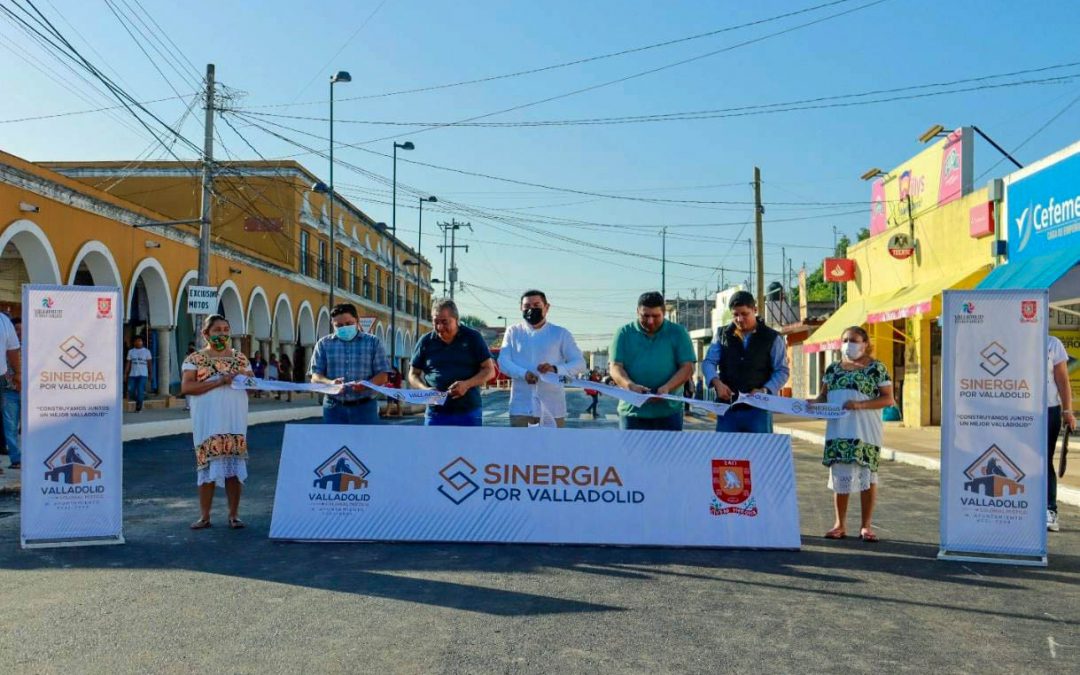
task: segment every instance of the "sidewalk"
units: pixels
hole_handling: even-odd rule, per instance
[[[885,438],[886,446],[882,448],[881,458],[940,472],[940,454],[941,432],[940,427],[931,427],[916,429],[904,427],[897,423],[885,423]],[[823,447],[825,440],[825,421],[777,415],[775,419],[774,431]],[[1074,459],[1066,476],[1058,480],[1058,502],[1080,507],[1080,468],[1076,468]],[[1060,458],[1060,446],[1056,458]]]

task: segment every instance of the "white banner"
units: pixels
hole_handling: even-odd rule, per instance
[[[740,393],[734,405],[743,404],[780,414],[810,418],[827,419],[837,419],[845,416],[849,413],[841,405],[821,403],[810,404],[804,400],[759,393],[748,394]]]
[[[232,381],[231,388],[241,390],[249,390],[305,392],[332,395],[340,394],[344,385],[338,384],[303,383],[268,380],[238,374]]]
[[[945,291],[943,301],[941,479],[941,538],[939,558],[1046,565],[1047,335],[1048,294],[1046,290],[1026,291]]]
[[[407,403],[421,405],[444,405],[448,397],[448,393],[430,389],[400,389],[376,385],[363,379],[359,384],[388,397]]]
[[[122,386],[121,323],[124,312],[119,288],[23,285],[23,359],[21,517],[21,543],[23,547],[65,546],[122,542]]]
[[[288,425],[285,430],[270,533],[273,539],[324,541],[443,541],[730,547],[799,549],[799,519],[790,437],[780,435],[704,434],[673,432],[534,428]]]

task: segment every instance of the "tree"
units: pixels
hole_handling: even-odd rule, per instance
[[[464,315],[459,318],[459,323],[474,329],[483,328],[487,327],[487,323],[482,319],[474,315]]]

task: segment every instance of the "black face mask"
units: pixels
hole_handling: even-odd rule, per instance
[[[530,308],[523,310],[522,314],[525,321],[534,326],[540,323],[544,320],[542,308]]]

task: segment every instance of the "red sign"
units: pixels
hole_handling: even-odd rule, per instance
[[[906,259],[912,256],[915,251],[915,242],[907,233],[898,233],[891,236],[887,245],[890,255],[897,259]]]
[[[1038,321],[1038,302],[1035,300],[1027,300],[1021,302],[1021,323],[1033,323]]]
[[[855,280],[855,260],[844,258],[826,258],[823,267],[825,280],[831,282],[845,282]]]
[[[244,220],[244,231],[249,232],[283,232],[283,221],[279,218],[249,217]]]
[[[721,501],[730,504],[739,504],[750,498],[752,488],[751,479],[751,466],[749,460],[723,460],[713,459],[712,464],[712,478],[714,493]]]
[[[969,233],[972,238],[978,238],[989,235],[994,233],[995,228],[993,202],[988,202],[971,208],[969,212]]]

